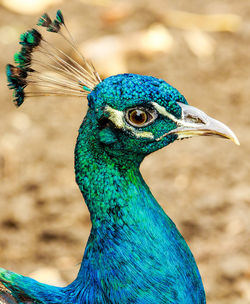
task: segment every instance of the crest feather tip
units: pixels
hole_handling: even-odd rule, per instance
[[[59,9],[56,14],[56,18],[60,24],[64,24],[64,18],[62,13],[60,9]]]
[[[38,26],[47,27],[52,23],[51,19],[48,15],[47,13],[44,13],[39,19],[37,23]]]

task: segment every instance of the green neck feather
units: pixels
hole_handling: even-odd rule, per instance
[[[95,119],[93,119],[93,114],[90,109],[80,128],[75,151],[75,166],[76,180],[82,193],[91,215],[92,224],[94,228],[106,221],[110,223],[114,221],[119,221],[122,217],[124,221],[125,213],[142,207],[135,203],[140,202],[140,198],[147,196],[151,200],[155,201],[148,188],[141,176],[139,169],[140,164],[144,157],[143,155],[130,155],[127,153],[122,154],[118,151],[115,156],[108,154],[105,150],[104,146],[99,139],[100,133]]]

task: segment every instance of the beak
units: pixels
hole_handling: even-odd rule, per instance
[[[207,115],[202,111],[192,106],[177,102],[182,110],[182,119],[176,119],[177,128],[169,132],[168,134],[177,134],[179,140],[180,139],[196,136],[210,136],[212,135],[224,138],[229,139],[237,145],[241,145],[240,144],[238,139],[231,129],[224,124],[219,121],[212,118]]]

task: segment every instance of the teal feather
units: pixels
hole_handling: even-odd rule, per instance
[[[60,24],[64,24],[64,18],[62,13],[61,10],[58,10],[56,14],[56,18]]]
[[[24,67],[26,65],[30,63],[30,59],[21,52],[18,52],[14,54],[14,60],[16,64],[20,67]]]
[[[91,89],[86,86],[83,86],[83,89],[89,92],[91,92]]]
[[[52,21],[51,20],[47,13],[46,13],[42,15],[39,19],[37,23],[38,26],[47,27],[51,24]]]
[[[6,64],[6,73],[7,77],[8,85],[10,89],[14,90],[13,95],[13,102],[18,106],[19,106],[23,103],[24,99],[24,88],[25,88],[27,84],[25,80],[25,79],[27,76],[27,72],[21,68],[15,67],[12,65],[8,64],[7,66]]]
[[[47,27],[47,31],[55,33],[58,33],[60,31],[61,27],[61,23],[57,20],[56,19]]]
[[[50,286],[45,284],[42,284],[34,280],[24,276],[19,275],[7,270],[0,268],[0,280],[8,290],[11,290],[11,294],[17,302],[19,304],[26,304],[30,303],[35,304],[44,304],[63,303],[65,296],[65,294],[62,288]],[[2,299],[0,298],[0,304]]]
[[[22,87],[20,87],[16,89],[15,90],[13,93],[13,102],[18,108],[24,101],[24,91]]]
[[[40,42],[42,38],[41,34],[35,29],[33,29],[21,34],[20,38],[20,42],[19,43],[25,46],[30,47],[30,49],[32,49],[40,44]]]

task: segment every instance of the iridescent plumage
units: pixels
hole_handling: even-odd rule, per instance
[[[209,117],[201,111],[188,105],[186,99],[173,87],[164,81],[153,77],[130,74],[123,74],[110,77],[102,81],[91,63],[82,57],[81,65],[63,52],[47,42],[37,30],[33,29],[21,35],[22,50],[14,56],[17,66],[7,65],[6,71],[9,86],[14,92],[14,101],[19,107],[26,97],[40,95],[60,95],[87,96],[89,108],[80,128],[75,150],[75,168],[76,180],[90,212],[92,227],[78,276],[71,284],[65,287],[57,287],[45,285],[28,278],[3,269],[0,270],[0,303],[44,303],[121,304],[126,303],[149,304],[206,304],[205,294],[199,272],[193,256],[186,243],[174,224],[155,200],[139,171],[140,164],[147,155],[179,139],[199,135],[215,135],[231,139],[237,144],[237,139],[230,129],[221,123]],[[39,26],[45,27],[47,31],[60,34],[73,46],[73,41],[65,25],[63,14],[59,10],[54,21],[45,13],[38,21]],[[57,78],[39,73],[37,67],[57,73]],[[53,62],[45,63],[34,58],[36,51]],[[34,84],[44,89],[36,93],[27,90]],[[68,39],[62,31],[63,27],[68,34]]]

